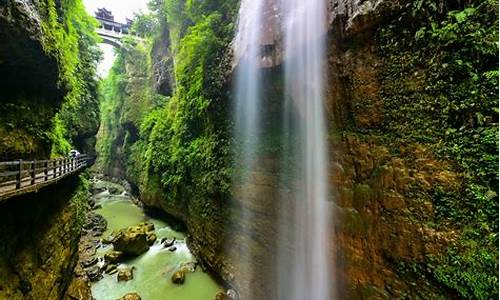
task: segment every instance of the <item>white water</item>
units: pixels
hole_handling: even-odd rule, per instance
[[[323,105],[325,74],[322,66],[326,58],[325,50],[326,14],[326,0],[282,0],[285,60],[285,118],[289,124],[285,126],[285,137],[289,137],[296,133],[299,137],[297,144],[286,148],[285,153],[299,163],[293,171],[299,180],[295,197],[282,199],[282,208],[290,206],[290,201],[295,201],[292,216],[287,220],[293,220],[294,226],[282,227],[281,236],[291,236],[293,262],[284,263],[285,259],[279,259],[279,277],[278,286],[280,299],[312,299],[317,300],[330,299],[334,290],[329,256],[330,248],[328,233],[331,232],[328,202],[328,172],[327,137]],[[288,140],[284,145],[291,144]]]
[[[276,6],[282,21],[283,48],[285,53],[284,65],[284,101],[281,116],[274,115],[275,119],[282,120],[280,129],[281,137],[281,163],[280,180],[283,190],[279,205],[279,215],[276,219],[278,233],[276,253],[271,255],[276,257],[275,279],[268,273],[269,280],[276,281],[275,291],[268,291],[268,295],[284,300],[323,300],[335,298],[334,277],[332,271],[328,233],[332,233],[330,209],[328,205],[328,169],[327,136],[323,105],[325,76],[323,64],[326,60],[325,48],[326,24],[326,0],[281,0],[280,5]],[[261,165],[257,166],[258,156],[267,155],[260,147],[272,128],[263,128],[271,123],[264,118],[265,113],[263,89],[268,82],[262,82],[262,57],[263,33],[262,24],[266,24],[264,9],[273,0],[242,0],[238,30],[235,40],[235,56],[237,60],[235,118],[235,136],[239,150],[237,156],[242,169],[251,172],[270,171]],[[242,225],[253,221],[251,210],[242,209],[240,219]],[[252,186],[254,176],[242,176],[244,185]],[[252,201],[249,196],[241,194],[242,201]],[[247,289],[263,288],[248,283]],[[239,262],[246,266],[253,262]],[[249,294],[247,299],[254,299]]]
[[[261,83],[259,79],[258,70],[259,62],[260,58],[259,47],[261,35],[262,11],[262,4],[263,0],[242,0],[240,8],[240,16],[237,34],[235,41],[235,57],[241,59],[238,64],[236,88],[235,123],[235,135],[241,148],[242,160],[242,164],[251,170],[255,161],[256,149],[259,140],[260,120],[259,115]]]

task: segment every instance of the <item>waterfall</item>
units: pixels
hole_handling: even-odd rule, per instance
[[[275,262],[268,280],[273,282],[272,287],[253,286],[251,281],[241,288],[249,291],[266,288],[269,299],[295,300],[324,300],[334,298],[334,282],[330,254],[332,249],[329,238],[332,234],[330,208],[328,204],[328,144],[323,105],[325,78],[324,64],[326,60],[326,33],[327,29],[326,0],[241,0],[238,28],[234,43],[236,65],[235,94],[235,127],[234,132],[237,151],[238,170],[247,175],[238,175],[238,185],[254,186],[255,174],[262,172],[273,173],[259,159],[265,156],[281,162],[279,173],[279,201],[275,220],[277,237],[275,253],[269,253]],[[264,68],[271,68],[268,57],[270,51],[281,47],[284,52],[281,77],[282,91],[279,97],[269,96],[267,87],[271,82],[263,79]],[[267,154],[262,145],[276,132],[280,134],[279,157]],[[248,226],[255,217],[252,209],[240,208],[239,223]],[[242,273],[252,272],[252,254],[239,254],[238,263],[246,269]],[[281,21],[280,33],[273,37],[266,25],[270,16]],[[262,196],[238,194],[240,203],[249,203]],[[251,229],[247,229],[250,235],[259,236]],[[251,292],[243,299],[254,299]],[[279,112],[269,111],[281,107]]]
[[[285,61],[284,60],[285,80],[285,125],[285,138],[289,139],[295,134],[299,139],[293,144],[285,140],[285,155],[293,157],[298,163],[293,170],[298,181],[294,197],[286,196],[282,200],[283,209],[289,206],[295,207],[293,213],[286,220],[292,220],[294,226],[283,226],[280,235],[284,236],[289,235],[292,243],[292,262],[284,263],[286,258],[279,260],[278,268],[280,275],[278,285],[280,299],[313,299],[318,300],[331,298],[333,288],[329,253],[330,249],[328,234],[331,230],[328,202],[328,171],[327,136],[323,105],[325,76],[322,64],[326,61],[325,45],[326,27],[326,0],[282,0]],[[295,202],[292,206],[289,201]]]

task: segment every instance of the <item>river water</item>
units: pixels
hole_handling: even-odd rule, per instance
[[[112,195],[106,191],[96,195],[96,203],[102,206],[94,212],[103,216],[108,221],[108,227],[103,236],[106,236],[115,230],[137,225],[141,222],[152,222],[155,226],[155,232],[158,238],[154,245],[144,254],[121,263],[118,268],[134,266],[134,278],[126,282],[118,282],[116,273],[112,275],[104,274],[102,279],[92,284],[92,295],[97,300],[107,300],[118,299],[128,293],[135,292],[139,294],[143,300],[161,300],[165,299],[188,300],[213,300],[218,292],[222,291],[221,287],[206,273],[198,265],[195,272],[186,274],[184,285],[176,285],[171,282],[171,275],[180,268],[183,263],[192,262],[196,260],[187,247],[185,235],[172,229],[168,224],[161,220],[147,216],[143,209],[134,204],[131,199],[124,193],[117,195]],[[175,245],[178,250],[171,252],[159,243],[162,238],[173,238],[177,240]],[[110,245],[103,245],[96,253],[101,259],[105,252],[113,247]]]

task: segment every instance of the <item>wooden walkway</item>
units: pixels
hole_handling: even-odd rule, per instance
[[[14,196],[37,191],[41,188],[54,183],[71,174],[78,172],[89,165],[90,159],[85,155],[81,155],[76,158],[70,158],[50,160],[39,160],[27,161],[21,160],[5,162],[0,162],[0,201]]]

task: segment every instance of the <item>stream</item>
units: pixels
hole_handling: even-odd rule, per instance
[[[112,232],[144,222],[149,222],[154,224],[156,234],[158,238],[148,251],[141,255],[124,261],[118,265],[118,269],[135,266],[132,280],[117,282],[117,274],[103,274],[103,278],[93,283],[91,287],[93,297],[97,300],[103,300],[118,299],[128,293],[134,292],[139,294],[142,300],[174,299],[179,300],[213,300],[218,292],[224,291],[213,279],[197,265],[195,271],[186,273],[185,282],[181,285],[172,283],[171,277],[183,264],[197,261],[186,245],[186,237],[183,233],[173,230],[167,223],[162,220],[146,215],[143,209],[135,204],[121,186],[112,183],[99,180],[95,184],[112,188],[116,194],[110,194],[110,188],[94,196],[97,206],[95,213],[102,215],[107,221],[108,225],[103,237],[110,235]],[[175,246],[176,250],[171,253],[160,241],[164,239],[171,239],[176,238]],[[104,254],[114,246],[101,244],[97,251],[97,255],[102,264]]]

